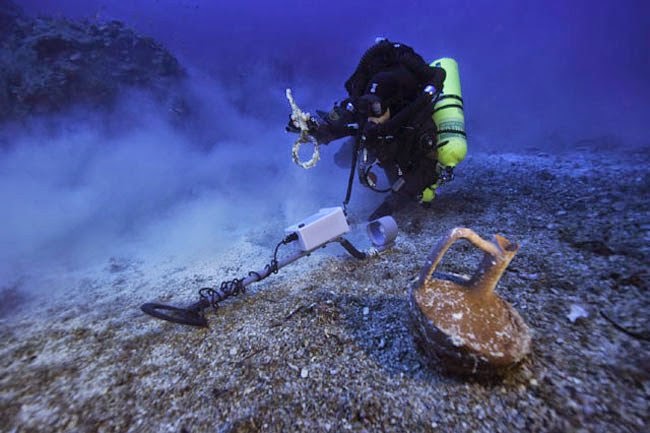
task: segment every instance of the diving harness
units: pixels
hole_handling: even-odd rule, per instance
[[[346,195],[343,205],[345,210],[350,200],[355,170],[357,170],[361,184],[378,193],[396,192],[400,190],[405,183],[404,173],[400,165],[395,165],[396,178],[388,185],[380,186],[377,181],[378,177],[374,172],[377,166],[381,165],[379,158],[373,152],[369,152],[365,144],[365,136],[361,135],[355,142]],[[313,168],[320,159],[319,141],[310,133],[310,126],[313,126],[314,120],[308,112],[303,112],[295,102],[291,89],[286,89],[286,96],[292,109],[291,120],[293,126],[299,130],[299,135],[292,148],[292,159],[296,164],[305,169]],[[436,161],[436,181],[424,189],[420,195],[420,202],[425,204],[430,202],[435,196],[436,189],[443,184],[453,180],[453,166],[446,166]],[[308,142],[313,143],[314,147],[311,159],[306,162],[300,161],[299,152],[301,145]],[[442,92],[428,85],[423,91],[430,94],[433,106],[437,106]],[[447,145],[449,139],[441,143],[431,145],[439,149]],[[360,156],[359,165],[357,163]]]

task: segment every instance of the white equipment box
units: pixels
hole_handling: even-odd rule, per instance
[[[285,229],[286,234],[297,233],[300,247],[304,251],[309,251],[318,247],[348,232],[350,229],[343,211],[342,207],[333,207],[329,208],[323,208],[317,213]]]

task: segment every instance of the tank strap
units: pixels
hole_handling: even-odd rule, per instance
[[[442,129],[438,130],[438,132],[439,136],[440,135],[447,133],[451,133],[461,135],[466,138],[467,137],[466,132],[462,130],[452,129]],[[437,147],[441,147],[448,143],[449,142],[445,141],[438,145]]]
[[[464,102],[462,97],[459,96],[454,94],[442,94],[438,99],[438,101],[441,101],[445,99],[454,99],[459,101],[462,103]]]
[[[463,105],[461,104],[451,104],[449,105],[442,106],[434,109],[434,113],[438,112],[445,109],[451,108],[455,108],[464,109]]]

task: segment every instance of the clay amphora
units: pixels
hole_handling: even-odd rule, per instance
[[[518,250],[518,246],[499,235],[495,235],[493,241],[486,241],[469,228],[453,228],[432,250],[417,282],[411,289],[409,306],[415,340],[427,356],[435,362],[440,362],[443,368],[453,372],[483,375],[503,373],[523,359],[530,351],[531,340],[529,328],[514,308],[493,292],[502,274]],[[465,239],[484,252],[484,256],[477,270],[471,278],[435,272],[442,258],[451,245],[459,239]]]

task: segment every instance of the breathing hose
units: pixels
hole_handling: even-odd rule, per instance
[[[355,140],[355,146],[354,144],[352,159],[345,198],[343,202],[343,208],[345,212],[351,198],[352,189],[354,180],[354,175],[358,159],[358,154],[360,146],[359,140]]]

